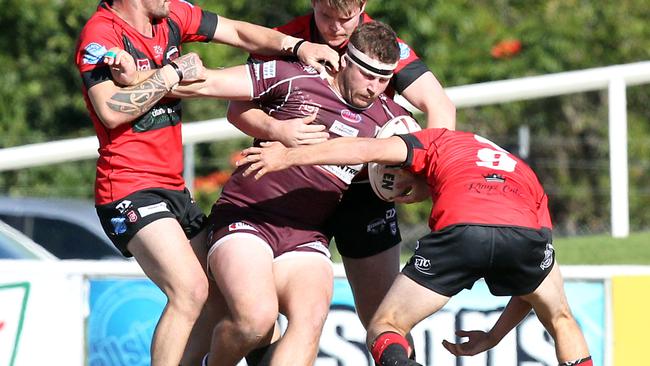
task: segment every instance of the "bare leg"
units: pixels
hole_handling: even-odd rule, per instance
[[[129,243],[128,247],[148,277],[166,294],[168,301],[154,332],[151,349],[151,365],[156,366],[166,365],[175,366],[179,364],[191,330],[208,296],[208,281],[197,257],[183,231],[176,220],[171,218],[164,218],[151,223],[139,231]]]
[[[403,349],[403,353],[399,358],[403,365],[417,364],[407,360],[408,350],[408,345],[404,336],[418,323],[444,306],[448,302],[449,297],[438,294],[420,285],[400,273],[372,319],[368,328],[367,345],[372,352],[377,364],[382,357],[383,352],[394,343]],[[382,343],[380,347],[374,347],[377,342]]]
[[[281,258],[274,263],[274,271],[276,278],[276,285],[282,313],[286,315],[288,320],[288,327],[278,343],[272,358],[271,365],[276,366],[309,366],[313,365],[317,357],[319,341],[323,326],[328,313],[331,300],[333,283],[333,272],[330,260],[320,253],[294,253],[296,255],[285,259]]]
[[[538,317],[547,330],[555,340],[556,356],[560,362],[572,361],[589,356],[589,351],[586,342],[582,333],[570,310],[564,291],[563,284],[563,280],[559,270],[559,266],[556,262],[554,267],[546,278],[538,288],[531,294],[520,297],[531,304]]]
[[[366,328],[382,300],[388,292],[393,282],[399,273],[400,259],[400,245],[395,246],[371,257],[363,258],[352,258],[342,257],[347,277],[352,289],[357,313],[362,324]]]
[[[214,329],[209,361],[209,366],[234,366],[249,352],[260,344],[269,341],[278,313],[278,303],[274,281],[272,255],[269,247],[260,239],[250,235],[234,235],[223,242],[209,257],[210,269],[216,282],[228,305],[228,315],[221,320]]]

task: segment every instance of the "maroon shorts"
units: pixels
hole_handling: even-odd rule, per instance
[[[209,241],[209,252],[213,246],[218,245],[220,240],[229,235],[240,234],[253,235],[269,245],[275,258],[290,252],[317,252],[329,257],[328,238],[320,228],[303,226],[290,220],[271,216],[252,208],[245,208],[226,205],[215,205],[208,219]]]

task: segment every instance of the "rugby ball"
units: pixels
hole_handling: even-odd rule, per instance
[[[385,201],[393,201],[396,197],[404,195],[410,191],[414,180],[414,175],[403,169],[395,167],[389,167],[383,164],[372,162],[368,164],[368,174],[370,183],[373,190],[378,197]],[[387,138],[395,135],[412,133],[422,129],[416,120],[409,116],[398,116],[388,121],[377,133],[376,138]]]

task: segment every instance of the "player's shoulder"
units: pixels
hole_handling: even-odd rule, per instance
[[[297,61],[277,60],[271,60],[269,61],[253,63],[253,76],[257,79],[288,79],[301,76],[314,77],[318,77],[319,73],[317,70],[310,66]]]

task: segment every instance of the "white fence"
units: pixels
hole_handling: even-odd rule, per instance
[[[629,233],[628,168],[627,153],[627,118],[626,87],[650,83],[650,61],[635,63],[516,79],[481,83],[447,88],[446,92],[458,108],[486,105],[541,98],[583,92],[608,89],[609,95],[609,123],[612,236],[617,237],[626,237]],[[94,136],[0,149],[0,171],[25,168],[63,162],[93,158],[97,156],[98,141]],[[184,144],[191,150],[193,144],[233,138],[244,135],[225,120],[225,117],[201,122],[187,123],[183,125]],[[186,173],[191,183],[193,172],[193,161],[186,160]],[[399,96],[397,101],[415,112],[415,108]],[[190,160],[194,154],[185,154]]]

